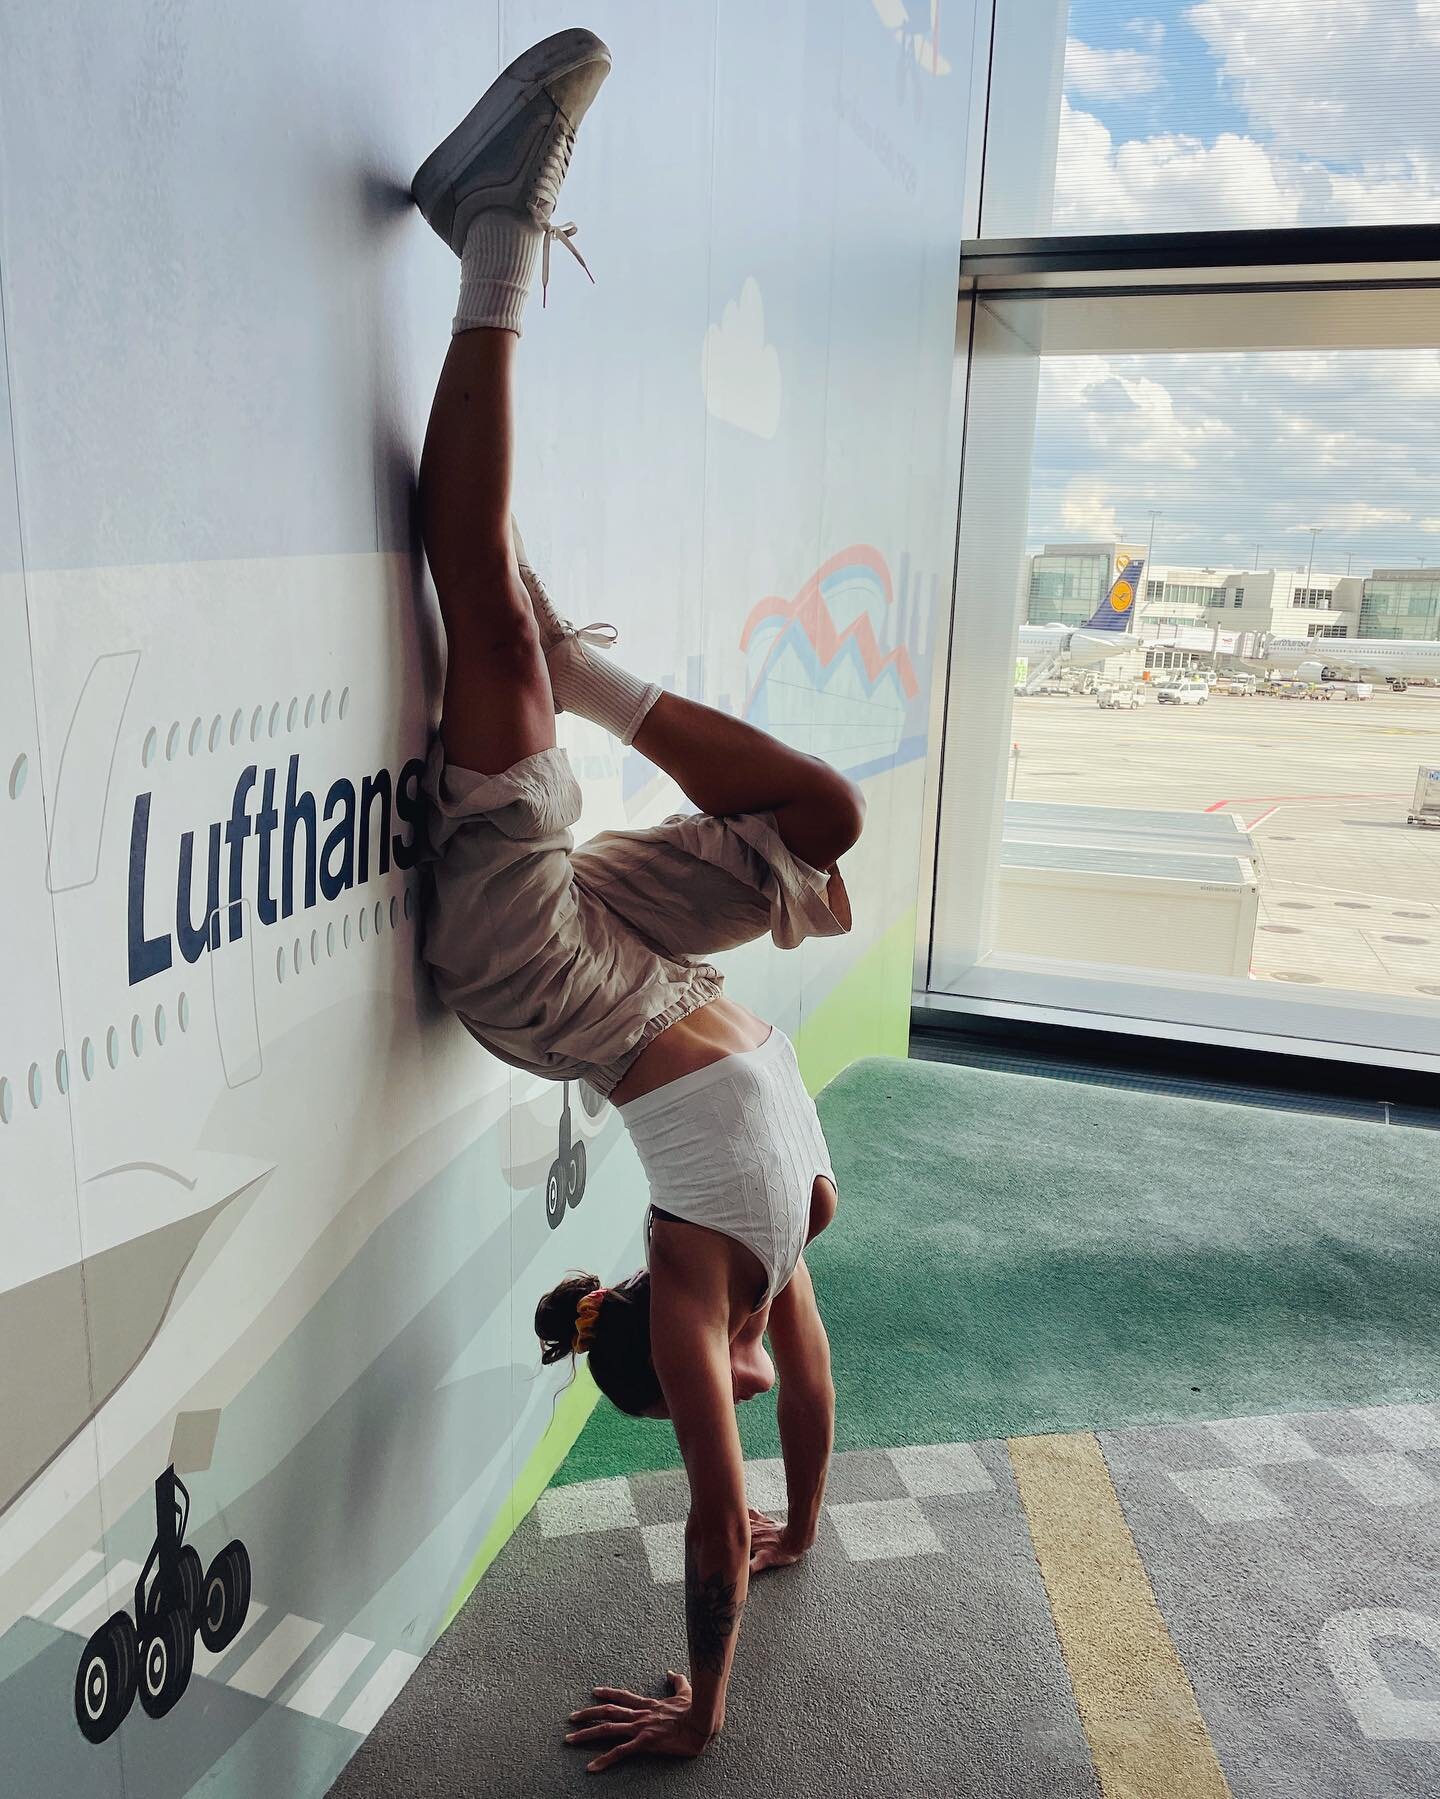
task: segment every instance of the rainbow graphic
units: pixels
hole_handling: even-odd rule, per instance
[[[790,745],[819,756],[857,780],[924,754],[929,639],[938,590],[936,579],[913,574],[908,553],[901,554],[898,587],[882,554],[873,546],[854,543],[827,559],[791,600],[772,595],[756,603],[745,620],[739,646],[746,663],[740,715]],[[631,750],[622,764],[622,796],[629,819],[647,812],[663,788],[663,777],[642,755]],[[682,680],[669,675],[662,684],[700,700],[708,699],[705,657],[690,655]],[[736,710],[730,692],[709,701],[725,711]]]
[[[769,596],[751,609],[740,639],[748,664],[743,716],[788,744],[819,756],[855,778],[893,765],[925,723],[916,716],[922,690],[909,644],[905,641],[889,568],[878,549],[855,543],[829,558],[790,600]]]

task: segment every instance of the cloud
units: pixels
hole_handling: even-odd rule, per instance
[[[738,301],[727,302],[719,324],[708,327],[702,349],[701,379],[709,414],[764,439],[773,438],[778,427],[782,387],[779,355],[774,346],[766,343],[763,304],[760,288],[753,277],[745,278]]]
[[[1230,426],[1203,403],[1189,404],[1179,411],[1169,388],[1143,371],[1146,359],[1131,359],[1125,372],[1105,357],[1048,358],[1042,365],[1042,408],[1063,410],[1074,432],[1084,439],[1089,460],[1115,463],[1137,461],[1149,468],[1187,470],[1213,465],[1233,434]]]
[[[1143,542],[1151,508],[1160,511],[1155,556],[1163,562],[1251,566],[1259,549],[1261,566],[1305,564],[1311,526],[1321,527],[1314,568],[1326,576],[1407,564],[1440,534],[1440,442],[1433,425],[1440,393],[1440,353],[1433,350],[1347,350],[1318,352],[1210,352],[1052,358],[1042,361],[1028,537],[1034,543],[1103,535],[1108,522]]]
[[[1088,476],[1072,479],[1066,487],[1060,501],[1060,522],[1065,533],[1077,540],[1101,540],[1117,538],[1121,533],[1114,505],[1106,496],[1106,485],[1103,478]]]
[[[1097,117],[1072,107],[1066,98],[1062,103],[1054,214],[1054,226],[1061,231],[1173,229],[1263,228],[1299,224],[1300,198],[1281,184],[1266,149],[1254,141],[1225,132],[1211,146],[1187,135],[1169,133],[1115,144],[1108,129]]]
[[[1353,502],[1324,504],[1319,516],[1308,524],[1292,524],[1285,527],[1286,533],[1307,533],[1316,524],[1324,531],[1336,530],[1354,532],[1376,527],[1410,523],[1413,515],[1400,508],[1380,506],[1357,501]]]
[[[1167,133],[1115,143],[1108,128],[1093,115],[1073,106],[1063,98],[1053,218],[1055,230],[1066,231],[1275,228],[1295,225],[1427,222],[1440,218],[1440,150],[1432,157],[1418,151],[1383,168],[1372,166],[1358,174],[1328,169],[1315,162],[1279,155],[1252,137],[1223,132],[1210,145],[1187,134]]]
[[[1123,101],[1165,87],[1164,28],[1149,18],[1135,18],[1126,26],[1148,49],[1101,51],[1072,38],[1067,45],[1067,99],[1063,102],[1054,225],[1064,231],[1261,228],[1323,224],[1434,223],[1440,210],[1440,0],[1237,0],[1197,0],[1181,16],[1213,59],[1215,82],[1231,116],[1238,110],[1246,123],[1212,139],[1173,130],[1117,143],[1101,117],[1108,101]]]
[[[1352,166],[1382,166],[1390,159],[1427,149],[1432,160],[1437,147],[1435,94],[1440,85],[1440,7],[1435,0],[1399,5],[1390,0],[1269,0],[1200,0],[1183,15],[1213,55],[1225,90],[1247,114],[1252,128],[1281,154]]]
[[[1083,99],[1114,100],[1131,98],[1155,91],[1163,82],[1158,60],[1152,55],[1129,49],[1102,50],[1087,45],[1072,37],[1067,40],[1065,60],[1065,86]]]

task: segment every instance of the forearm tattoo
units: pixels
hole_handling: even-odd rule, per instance
[[[736,1605],[736,1583],[716,1575],[701,1579],[692,1555],[687,1549],[686,1564],[686,1606],[688,1635],[694,1672],[720,1673],[723,1669],[728,1641],[735,1631],[743,1605]]]

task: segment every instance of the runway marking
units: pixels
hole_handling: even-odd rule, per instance
[[[83,1555],[48,1589],[32,1605],[27,1615],[34,1619],[43,1620],[45,1614],[64,1597],[86,1575],[103,1562],[103,1554],[97,1549],[91,1549]]]
[[[1353,803],[1399,799],[1410,796],[1399,791],[1361,794],[1338,794],[1326,793],[1294,795],[1290,794],[1255,796],[1233,796],[1219,800],[1204,809],[1207,814],[1218,812],[1230,805],[1345,802]]]
[[[340,1720],[340,1727],[367,1736],[402,1689],[419,1664],[420,1658],[400,1650],[393,1650],[386,1658]]]
[[[138,1562],[122,1560],[57,1621],[56,1629],[88,1636],[108,1616],[121,1592],[131,1590],[141,1570]]]
[[[1007,1445],[1063,1655],[1104,1799],[1232,1799],[1189,1681],[1161,1615],[1110,1478],[1097,1438],[1090,1433],[1010,1439]]]
[[[309,1646],[321,1628],[321,1624],[288,1613],[272,1630],[234,1676],[226,1683],[232,1688],[249,1693],[258,1698],[266,1698]]]
[[[1276,889],[1286,888],[1316,894],[1333,904],[1336,895],[1347,895],[1361,897],[1398,908],[1433,904],[1413,897],[1377,893],[1372,890],[1343,886],[1321,885],[1315,882],[1296,878],[1278,877],[1271,880],[1271,886]]]
[[[343,1632],[334,1642],[297,1691],[284,1702],[289,1708],[317,1718],[322,1717],[339,1696],[340,1692],[374,1647],[372,1640]]]
[[[286,1615],[229,1676],[223,1671],[242,1654],[241,1646],[268,1613],[267,1604],[253,1597],[237,1636],[219,1653],[208,1650],[196,1633],[193,1674],[262,1698],[268,1698],[326,1626],[292,1614]],[[100,1550],[88,1551],[30,1607],[26,1615],[57,1630],[87,1638],[121,1603],[127,1610],[139,1563],[123,1559],[92,1584],[53,1621],[44,1616],[67,1599],[75,1585],[104,1561]],[[341,1631],[295,1691],[278,1703],[316,1718],[323,1718],[376,1646],[372,1640]],[[341,1726],[366,1735],[418,1667],[420,1658],[401,1649],[390,1651],[344,1714]]]

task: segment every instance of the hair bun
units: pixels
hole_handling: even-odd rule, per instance
[[[542,1297],[537,1307],[535,1317],[535,1331],[542,1344],[542,1365],[548,1365],[573,1352],[581,1301],[601,1288],[602,1282],[594,1275],[580,1274],[568,1278]]]

